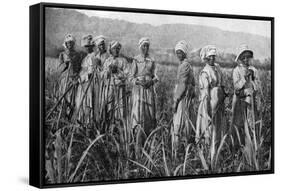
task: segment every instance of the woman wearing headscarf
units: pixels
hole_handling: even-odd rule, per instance
[[[132,103],[133,101],[131,119],[132,127],[134,128],[137,126],[141,127],[147,135],[156,127],[156,95],[154,87],[155,83],[157,83],[158,79],[156,75],[156,64],[154,60],[150,57],[149,52],[150,40],[146,37],[144,37],[139,40],[140,55],[136,56],[133,61],[131,71],[131,81],[133,85],[132,90]]]
[[[128,77],[129,72],[128,69],[128,64],[125,58],[118,56],[122,46],[118,41],[111,41],[109,47],[110,57],[105,61],[102,74],[105,81],[104,91],[106,105],[106,109],[109,119],[117,120],[122,120],[126,121],[126,113],[127,109],[126,98],[126,84]]]
[[[105,62],[109,57],[110,56],[106,49],[105,37],[103,35],[99,35],[94,38],[94,41],[97,48],[95,57],[98,58],[100,61],[101,66],[99,70],[102,72],[104,68],[104,64]],[[101,74],[99,92],[99,106],[100,110],[99,114],[100,118],[101,119],[105,118],[106,110],[106,104],[105,91],[106,91],[105,87],[105,83],[106,79],[105,80]]]
[[[110,56],[106,49],[106,45],[105,41],[106,41],[105,37],[102,35],[100,35],[94,38],[94,42],[97,47],[96,57],[101,60],[102,68],[103,66],[103,65],[108,57]]]
[[[200,95],[199,100],[200,102],[197,115],[196,134],[197,141],[199,141],[199,138],[204,138],[207,145],[212,146],[216,146],[220,141],[222,137],[225,125],[224,116],[224,101],[225,95],[223,83],[223,75],[219,66],[215,61],[216,55],[217,54],[216,47],[212,45],[208,45],[201,49],[200,56],[202,61],[206,64],[202,71],[200,72],[199,77],[199,85]]]
[[[95,57],[94,48],[95,44],[94,44],[92,35],[87,35],[82,38],[81,45],[85,50],[87,54],[82,61],[82,68],[79,74],[79,84],[77,94],[76,108],[78,113],[78,117],[79,121],[85,123],[89,123],[93,122],[95,116],[96,117],[99,110],[98,106],[99,84],[99,74],[100,60]]]
[[[195,93],[195,82],[193,70],[190,64],[187,59],[188,53],[188,45],[186,41],[179,41],[175,47],[175,52],[180,63],[178,68],[177,75],[177,82],[175,87],[174,96],[174,104],[173,109],[174,113],[173,120],[173,127],[171,128],[172,140],[174,151],[176,151],[178,146],[178,142],[182,131],[185,134],[186,138],[190,138],[191,128],[189,120],[193,121],[194,118],[191,115],[195,112],[192,112],[192,99]]]
[[[82,57],[80,53],[75,50],[75,43],[76,41],[74,36],[68,33],[65,37],[64,41],[63,46],[65,50],[59,54],[59,60],[60,64],[63,68],[62,73],[60,80],[60,87],[59,89],[60,95],[63,95],[68,88],[72,85],[72,87],[70,91],[66,94],[65,99],[67,107],[67,117],[71,117],[73,113],[75,106],[75,102],[77,90],[77,86],[81,65]]]
[[[233,75],[234,93],[232,105],[232,122],[233,134],[235,138],[235,145],[237,146],[245,144],[245,139],[246,125],[251,128],[255,123],[255,116],[257,113],[256,95],[257,95],[259,87],[258,82],[258,74],[256,69],[252,66],[249,65],[253,57],[253,52],[247,45],[243,44],[238,48],[238,52],[237,56],[235,60],[238,64],[233,71]]]

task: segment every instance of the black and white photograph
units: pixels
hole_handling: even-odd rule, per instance
[[[271,17],[246,17],[192,13],[171,13],[123,9],[79,8],[44,6],[44,48],[43,115],[43,181],[43,185],[56,185],[76,183],[115,183],[130,181],[146,181],[235,175],[273,173],[273,140],[273,91],[272,30],[273,21]]]

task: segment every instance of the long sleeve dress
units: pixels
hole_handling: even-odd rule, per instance
[[[102,74],[104,81],[104,93],[106,106],[107,116],[109,119],[120,120],[125,120],[127,119],[127,115],[126,90],[126,85],[129,73],[127,60],[126,59],[122,57],[118,57],[114,58],[115,57],[111,56],[105,61],[104,66],[104,68]]]
[[[244,146],[245,134],[244,127],[246,122],[249,127],[253,124],[253,118],[257,115],[256,101],[256,97],[259,87],[257,70],[252,66],[248,67],[240,64],[233,70],[233,74],[234,94],[232,104],[232,127],[234,131],[233,134],[235,138],[237,145],[239,141]],[[254,80],[252,80],[246,76],[249,69],[254,70]],[[254,115],[253,117],[252,111],[254,111]],[[252,103],[254,104],[252,107]],[[250,93],[253,92],[253,94]]]
[[[199,98],[200,102],[198,110],[196,128],[196,135],[197,141],[202,135],[205,140],[205,143],[209,145],[211,144],[211,139],[213,139],[215,143],[219,143],[223,135],[224,131],[225,124],[224,109],[224,91],[222,87],[223,83],[222,73],[218,64],[215,64],[213,67],[207,64],[200,73],[199,76],[199,80],[200,96]]]
[[[141,55],[137,55],[133,61],[131,71],[131,81],[133,85],[132,90],[132,110],[131,119],[132,127],[135,128],[138,124],[142,128],[147,135],[156,127],[156,95],[154,85],[158,80],[156,73],[156,64],[154,60],[149,57],[144,57]],[[140,85],[136,85],[137,80],[144,82],[150,81],[154,83],[147,89]]]
[[[103,75],[100,75],[100,79],[99,96],[99,104],[100,112],[99,114],[101,118],[104,118],[105,116],[105,93],[104,95],[105,89],[105,83],[106,79],[103,78]],[[106,60],[110,57],[110,54],[106,52],[102,53],[100,53],[99,50],[96,54],[96,59],[97,57],[100,61],[101,67],[100,73],[101,71],[101,74],[104,68],[104,64]]]
[[[174,102],[178,102],[178,105],[177,110],[173,117],[173,126],[171,134],[172,134],[172,142],[176,144],[177,146],[179,135],[181,134],[181,130],[184,133],[187,138],[189,137],[192,131],[190,123],[191,120],[194,125],[194,122],[195,116],[193,116],[194,112],[191,110],[193,109],[192,104],[192,99],[194,95],[195,91],[195,82],[193,70],[189,62],[185,59],[181,63],[178,68],[177,77],[177,83],[175,87],[174,94]],[[185,126],[187,131],[183,131]]]
[[[100,60],[99,60],[95,57],[95,53],[88,53],[82,62],[82,66],[81,70],[79,74],[80,80],[77,91],[76,105],[76,109],[79,110],[78,113],[78,118],[81,122],[88,123],[93,122],[94,119],[95,121],[99,111],[99,89],[100,73],[99,75],[100,69]]]
[[[72,51],[64,50],[66,51],[61,52],[59,56],[59,60],[60,64],[63,68],[62,74],[60,78],[59,95],[62,96],[72,83],[72,81],[78,80],[80,69],[81,71],[81,65],[82,57],[80,53],[74,50]],[[76,85],[71,88],[71,89],[65,96],[65,98],[67,109],[66,113],[68,117],[71,117],[75,108],[76,102],[77,89],[77,85]]]

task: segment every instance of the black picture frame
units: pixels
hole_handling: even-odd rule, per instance
[[[30,63],[30,96],[29,100],[30,104],[30,126],[29,133],[30,137],[29,144],[29,184],[36,187],[41,188],[66,187],[73,186],[80,186],[105,184],[128,183],[137,182],[158,181],[188,179],[203,178],[252,175],[265,174],[270,174],[274,173],[274,93],[274,24],[274,18],[270,17],[239,15],[204,13],[190,12],[163,10],[139,9],[132,8],[110,7],[87,5],[60,4],[52,3],[40,3],[31,6],[29,11],[30,15]],[[170,177],[133,179],[102,181],[98,182],[76,183],[48,184],[44,184],[44,143],[44,117],[45,113],[44,110],[45,102],[44,98],[45,62],[45,8],[59,8],[82,9],[92,10],[115,11],[123,12],[146,13],[192,16],[201,17],[228,18],[271,21],[271,69],[272,73],[271,78],[271,84],[272,90],[271,95],[272,105],[271,109],[272,117],[272,128],[271,135],[272,147],[271,168],[270,170],[233,173],[212,174],[204,175],[197,175]]]

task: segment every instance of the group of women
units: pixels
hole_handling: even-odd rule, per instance
[[[68,87],[72,86],[71,91],[68,92],[65,97],[68,108],[67,115],[82,123],[89,123],[100,120],[109,120],[114,123],[124,123],[129,120],[131,128],[139,127],[148,135],[152,130],[156,128],[156,98],[155,85],[159,80],[156,74],[156,64],[154,59],[150,57],[149,50],[150,42],[149,38],[144,37],[139,40],[139,46],[140,54],[132,59],[132,63],[119,54],[122,47],[121,43],[117,41],[110,41],[107,52],[106,45],[106,40],[104,36],[98,36],[94,38],[92,35],[83,36],[81,44],[88,54],[82,56],[75,49],[75,38],[71,35],[67,35],[63,44],[66,50],[60,54],[60,63],[64,65],[63,76],[61,83],[61,93],[64,94]],[[212,139],[218,143],[225,133],[225,121],[224,100],[226,96],[223,74],[219,65],[215,61],[217,53],[216,47],[212,45],[208,45],[202,48],[200,54],[201,60],[205,63],[205,67],[199,72],[199,96],[195,92],[195,78],[192,66],[188,60],[189,51],[190,47],[186,41],[179,41],[175,47],[175,53],[179,61],[176,84],[174,92],[173,117],[173,123],[171,129],[172,141],[175,148],[177,148],[182,134],[186,137],[194,136],[197,142],[203,140],[208,145]],[[232,116],[231,126],[235,127],[236,142],[243,145],[243,134],[245,123],[252,124],[254,116],[252,114],[255,109],[255,95],[258,89],[257,84],[257,70],[252,66],[250,66],[250,61],[253,57],[253,51],[245,45],[240,45],[236,59],[237,65],[233,71],[233,75],[234,93],[232,105]],[[197,115],[192,106],[195,95],[198,96],[200,102]],[[196,124],[195,128],[192,124]]]

